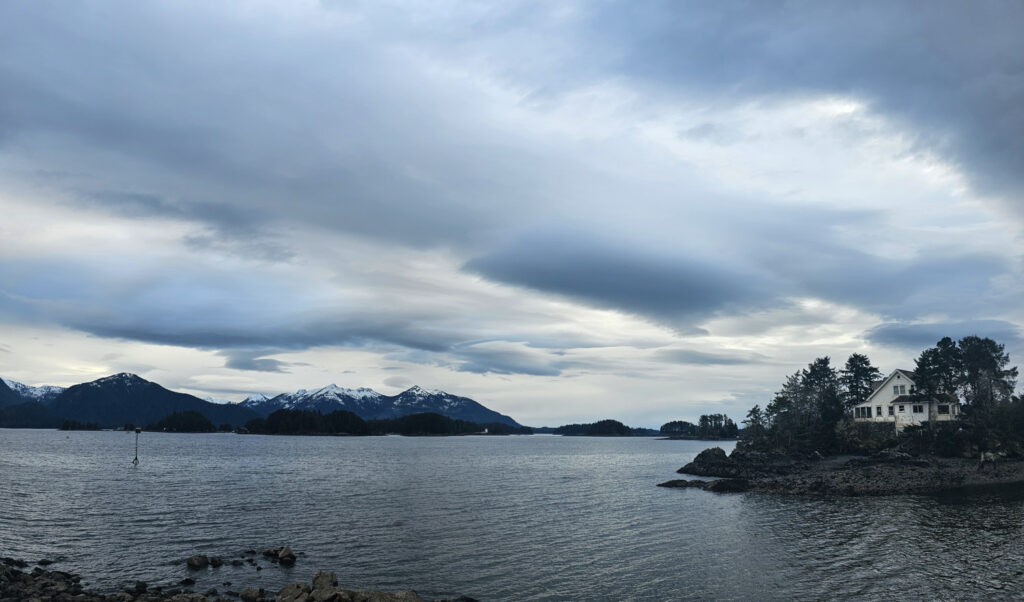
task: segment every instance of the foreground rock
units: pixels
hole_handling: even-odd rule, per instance
[[[1024,483],[1024,460],[1003,460],[979,470],[977,460],[957,458],[914,457],[901,452],[889,450],[873,456],[785,456],[735,451],[728,457],[719,447],[704,451],[677,472],[706,477],[721,477],[718,481],[672,479],[658,486],[698,488],[721,493],[746,491],[829,496],[873,496],[903,494],[921,494],[973,487]]]
[[[719,493],[724,493],[741,492],[749,490],[750,486],[749,482],[744,479],[727,479],[705,480],[672,480],[658,484],[659,487],[678,488],[697,488]]]
[[[137,582],[126,591],[112,594],[90,592],[82,589],[79,576],[59,571],[48,571],[37,567],[29,573],[18,569],[15,563],[0,562],[0,602],[11,602],[29,600],[67,602],[208,602],[236,599],[219,596],[212,589],[208,596],[179,590],[156,591],[144,582]],[[341,589],[334,573],[319,572],[313,580],[312,586],[304,583],[290,584],[276,593],[254,588],[245,588],[237,596],[244,602],[423,602],[422,598],[414,591],[392,593],[373,591]],[[472,598],[461,597],[454,602],[475,602]]]

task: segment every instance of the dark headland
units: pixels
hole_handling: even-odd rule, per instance
[[[967,336],[955,341],[946,336],[918,356],[913,370],[895,369],[885,378],[865,355],[853,353],[839,371],[824,356],[788,377],[764,410],[757,404],[749,411],[734,451],[728,457],[720,447],[706,450],[677,472],[704,477],[716,477],[719,481],[675,480],[660,484],[667,487],[697,487],[714,491],[762,491],[778,493],[842,496],[926,493],[973,487],[1024,483],[1024,397],[1014,394],[1019,369],[1012,367],[1004,346],[989,338]]]

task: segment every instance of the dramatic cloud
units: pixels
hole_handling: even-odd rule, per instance
[[[742,309],[770,300],[763,278],[753,273],[742,273],[741,268],[718,264],[714,261],[675,255],[670,252],[645,249],[619,243],[595,240],[570,232],[526,238],[469,262],[466,268],[495,280],[561,294],[598,305],[660,317],[673,321],[698,319],[719,311]]]
[[[0,10],[0,374],[28,383],[70,384],[83,377],[132,368],[183,390],[237,400],[253,391],[277,392],[334,383],[395,389],[416,383],[477,397],[526,422],[574,421],[608,416],[651,423],[715,410],[741,416],[752,402],[768,398],[783,376],[820,355],[869,354],[882,368],[907,367],[916,352],[943,336],[978,334],[1005,342],[1014,359],[1024,352],[1024,143],[1024,8],[1015,4],[913,4],[622,2],[367,3],[301,1],[245,7],[200,2],[98,3],[7,3]]]
[[[703,365],[742,365],[754,363],[764,358],[739,357],[722,354],[701,352],[701,351],[682,349],[665,349],[658,352],[657,357],[667,362],[702,366]]]
[[[975,320],[959,322],[940,322],[907,324],[899,323],[883,323],[871,329],[867,334],[869,340],[876,343],[895,346],[913,350],[920,350],[933,346],[943,337],[949,337],[955,340],[967,336],[988,337],[1012,347],[1020,346],[1022,342],[1021,328],[1017,325],[997,320]]]
[[[266,350],[232,350],[219,353],[226,357],[225,367],[237,370],[243,370],[265,372],[287,372],[286,368],[289,364],[272,358],[263,357],[269,354]]]
[[[826,93],[852,96],[872,105],[873,109],[906,123],[919,149],[934,151],[965,167],[973,184],[986,194],[995,194],[1014,207],[1019,218],[1024,216],[1020,194],[1024,186],[1024,147],[1019,136],[1024,127],[1024,55],[1019,26],[1024,22],[1024,6],[1017,4],[974,5],[946,0],[932,3],[926,12],[914,3],[896,2],[869,6],[853,3],[749,3],[651,2],[624,12],[616,2],[605,6],[592,20],[591,33],[603,46],[616,49],[604,64],[623,76],[641,78],[656,87],[678,88],[732,100],[745,97]]]

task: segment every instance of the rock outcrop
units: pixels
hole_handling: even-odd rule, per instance
[[[721,448],[711,448],[703,452],[677,472],[698,476],[719,478],[715,480],[673,480],[658,484],[663,487],[698,488],[719,493],[753,491],[800,495],[835,496],[869,496],[930,493],[960,488],[1019,483],[1024,483],[1024,460],[1003,460],[982,471],[977,460],[958,458],[917,457],[894,450],[887,450],[871,456],[787,456],[737,450],[727,457]]]
[[[704,480],[680,480],[672,480],[658,484],[659,487],[678,488],[697,488],[719,493],[725,493],[740,492],[749,490],[749,482],[745,479],[726,479]]]

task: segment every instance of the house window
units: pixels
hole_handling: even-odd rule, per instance
[[[880,406],[876,406],[876,416],[882,416],[882,407]]]
[[[890,416],[894,416],[895,410],[896,409],[892,406],[889,406],[888,409],[888,415]]]
[[[905,411],[905,406],[903,405],[899,405],[898,411],[902,413],[903,412]]]
[[[894,385],[893,388],[893,394],[895,395],[899,395],[899,387],[898,385]]]
[[[913,413],[923,413],[923,405],[913,405],[912,408]]]
[[[940,414],[949,414],[950,412],[949,405],[938,405],[937,408],[937,413]]]

